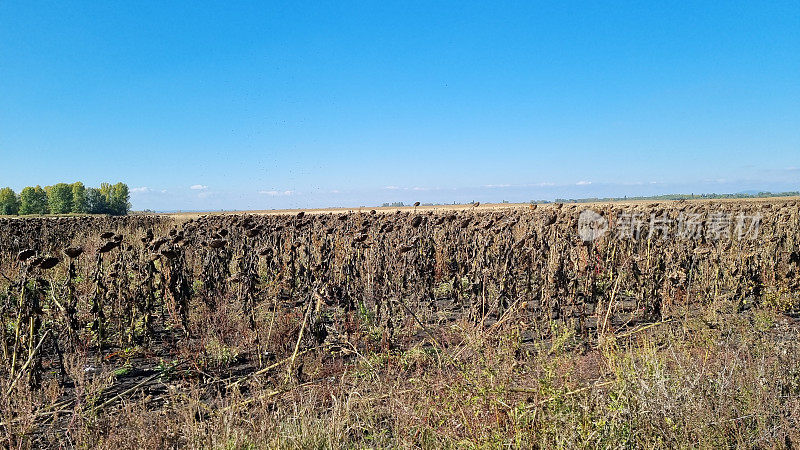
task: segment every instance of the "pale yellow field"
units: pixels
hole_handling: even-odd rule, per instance
[[[222,215],[245,214],[270,215],[293,215],[302,211],[309,214],[367,213],[374,209],[378,213],[386,214],[401,211],[415,211],[419,212],[438,211],[497,211],[519,209],[543,208],[547,209],[555,207],[557,203],[537,204],[533,206],[528,203],[495,203],[485,204],[481,203],[477,207],[470,204],[442,205],[392,207],[329,208],[303,209],[255,210],[215,212],[184,212],[163,214],[181,219],[186,219],[206,215]],[[685,200],[689,203],[756,203],[761,204],[791,201],[798,202],[800,197],[769,197],[767,198],[742,198],[720,199],[697,199]],[[566,203],[594,207],[605,205],[673,204],[681,200],[624,200],[611,202],[598,202]]]

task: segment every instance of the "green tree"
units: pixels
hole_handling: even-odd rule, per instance
[[[14,191],[11,188],[7,187],[0,190],[0,214],[7,215],[14,215],[18,214],[19,210],[19,201]]]
[[[82,182],[76,182],[71,185],[72,193],[72,213],[84,213],[87,211],[86,204],[86,188]]]
[[[23,215],[34,214],[46,214],[49,212],[48,207],[48,198],[44,189],[37,185],[36,187],[27,187],[22,190],[20,194],[20,204],[19,213]]]
[[[108,213],[108,204],[105,197],[102,193],[100,189],[94,188],[88,188],[86,191],[86,212],[93,214],[104,214]]]
[[[99,189],[99,190],[101,194],[105,198],[106,202],[110,202],[112,189],[112,185],[109,183],[101,183]]]
[[[72,212],[72,204],[73,194],[71,185],[64,183],[59,183],[46,188],[50,213],[55,214],[66,214]]]
[[[109,209],[111,214],[118,215],[126,215],[131,207],[129,200],[129,189],[127,185],[121,182],[120,182],[110,187]]]

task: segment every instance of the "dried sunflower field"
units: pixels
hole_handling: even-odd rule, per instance
[[[792,447],[800,442],[800,218],[795,199],[544,205],[517,208],[395,210],[279,215],[237,214],[196,216],[138,215],[123,217],[0,218],[0,439],[5,447],[171,448],[550,447]],[[593,242],[580,238],[579,217],[588,206],[608,229]],[[740,217],[759,217],[758,229],[742,233]],[[643,230],[626,228],[624,218],[640,220]],[[678,229],[685,217],[697,218],[692,229]],[[715,221],[721,211],[730,221]]]

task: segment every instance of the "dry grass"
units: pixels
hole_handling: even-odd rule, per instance
[[[156,408],[147,396],[125,400],[104,413],[66,411],[69,426],[37,431],[44,444],[100,448],[237,448],[470,447],[611,448],[656,447],[665,448],[786,447],[800,439],[797,422],[800,417],[800,367],[797,323],[771,310],[729,315],[712,329],[700,317],[664,323],[625,337],[601,336],[595,348],[564,330],[554,330],[554,337],[525,345],[520,338],[526,327],[510,321],[492,337],[468,324],[438,337],[470,342],[444,351],[422,344],[403,350],[368,352],[344,363],[321,351],[303,357],[306,366],[318,365],[318,373],[308,373],[303,381],[278,377],[254,377],[242,385],[210,395],[201,381],[175,380]],[[15,399],[4,401],[4,410],[35,410],[35,402],[48,403],[47,393],[19,392]],[[7,445],[26,444],[25,430],[32,431],[30,419],[5,436]]]

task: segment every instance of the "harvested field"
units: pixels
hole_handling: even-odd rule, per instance
[[[759,200],[613,203],[564,205],[394,208],[255,214],[199,214],[0,219],[0,390],[0,436],[7,447],[244,447],[485,446],[554,447],[793,446],[800,438],[800,215],[796,198]],[[590,207],[596,239],[585,239],[581,212]]]

